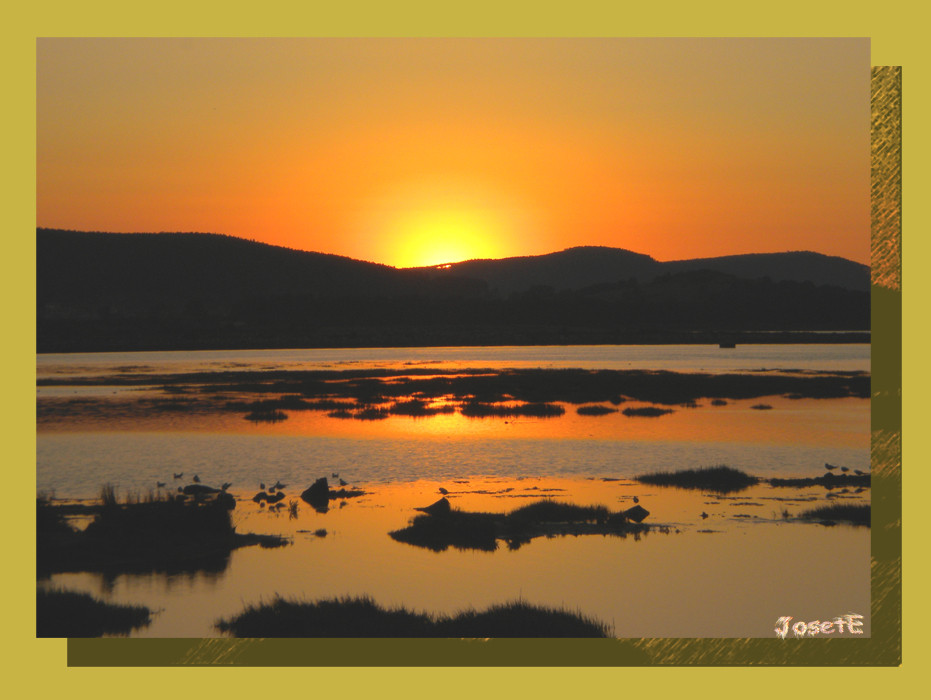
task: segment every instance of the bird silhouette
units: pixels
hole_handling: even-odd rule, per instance
[[[855,469],[854,472],[856,475],[861,476],[866,475],[866,473],[858,469]]]
[[[265,490],[266,488],[265,484],[260,482],[260,488],[261,490]]]
[[[448,490],[442,487],[441,486],[438,490],[441,494],[445,495],[449,493]]]
[[[348,482],[347,482],[341,478],[339,480],[339,485],[343,487],[347,486],[348,484]]]
[[[701,515],[702,519],[706,519],[710,516],[705,512],[702,512]]]
[[[836,465],[832,465],[828,463],[825,463],[824,465],[825,469],[829,470],[833,470],[837,468]]]
[[[282,484],[278,479],[275,484],[271,487],[272,489],[281,490],[285,488],[287,484]]]
[[[221,487],[221,491],[226,491],[232,484],[232,482],[224,482]]]
[[[841,471],[845,473],[849,471],[850,470],[846,467],[841,467]]]
[[[193,477],[193,481],[196,483],[200,483],[200,479],[198,475],[195,474]]]
[[[639,503],[639,498],[636,496],[633,497],[633,502],[635,503]]]
[[[335,479],[339,478],[339,474],[334,472],[334,473],[331,474],[331,478]]]
[[[162,488],[166,486],[167,485],[163,482],[157,482],[157,488]]]
[[[173,473],[173,478],[176,479],[181,479],[183,476],[183,472],[181,473]]]

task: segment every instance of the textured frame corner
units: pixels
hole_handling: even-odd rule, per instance
[[[68,666],[419,666],[671,666],[692,665],[715,666],[753,665],[804,666],[896,666],[901,664],[901,569],[901,239],[902,67],[872,67],[871,72],[871,247],[872,313],[872,496],[871,637],[867,639],[799,639],[789,644],[779,639],[485,640],[372,639],[68,639],[67,656]]]

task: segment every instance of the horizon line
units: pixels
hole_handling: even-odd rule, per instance
[[[303,253],[331,256],[401,270],[441,269],[471,262],[499,261],[550,256],[572,250],[588,248],[622,251],[646,257],[658,263],[671,263],[692,260],[709,260],[732,257],[759,255],[775,255],[797,253],[811,254],[843,260],[871,268],[871,264],[840,256],[809,249],[781,250],[762,252],[732,253],[686,258],[676,258],[661,260],[650,254],[618,246],[609,246],[598,244],[580,244],[544,253],[535,253],[519,255],[510,255],[498,258],[470,258],[440,262],[433,264],[401,267],[382,262],[353,257],[337,253],[291,247],[227,233],[207,231],[110,231],[64,228],[49,226],[41,226],[37,224],[35,230],[56,231],[81,234],[128,235],[200,235],[224,237],[268,247]]]

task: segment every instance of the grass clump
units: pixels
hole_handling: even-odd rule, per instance
[[[614,513],[604,506],[581,506],[547,500],[532,503],[507,513],[468,512],[448,509],[415,516],[406,528],[388,533],[397,541],[439,552],[452,547],[463,550],[496,551],[499,539],[506,541],[509,549],[515,550],[537,537],[543,537],[592,534],[625,536],[632,533],[636,536],[649,530],[649,526],[638,523],[649,513],[632,515],[633,523],[621,512]]]
[[[403,607],[387,608],[379,606],[369,597],[328,599],[311,602],[299,602],[276,597],[271,603],[247,607],[241,614],[217,622],[218,629],[235,637],[389,637],[478,638],[501,637],[609,637],[607,626],[591,618],[564,610],[531,605],[517,602],[494,606],[484,611],[468,610],[452,616],[411,612]]]
[[[618,412],[618,409],[596,404],[594,405],[587,405],[579,406],[576,410],[577,414],[589,416],[602,416]]]
[[[51,590],[41,589],[37,591],[36,608],[36,637],[99,637],[105,634],[125,635],[134,629],[150,625],[152,611],[146,607],[138,605],[121,605],[105,603],[88,594],[62,590]]]
[[[853,525],[870,527],[871,523],[871,505],[834,504],[805,511],[799,514],[799,519],[819,522],[826,525],[832,525],[840,522]]]
[[[657,417],[668,414],[673,412],[674,410],[650,406],[649,407],[627,408],[622,411],[623,414],[628,417]]]
[[[225,568],[230,552],[237,547],[257,544],[272,546],[287,543],[284,538],[236,533],[229,508],[236,506],[233,497],[223,492],[189,497],[180,494],[129,496],[120,504],[111,485],[103,487],[93,521],[82,531],[57,527],[37,531],[37,572],[40,576],[67,571],[141,572],[220,571]],[[39,503],[39,520],[50,521],[50,516],[41,514],[44,508],[52,507]]]
[[[758,483],[759,479],[736,469],[723,465],[670,472],[661,472],[636,476],[636,480],[642,483],[661,486],[667,486],[688,489],[698,489],[712,491],[720,493],[729,493],[743,490]]]

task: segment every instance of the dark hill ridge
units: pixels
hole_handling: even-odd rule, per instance
[[[779,342],[768,331],[868,330],[869,326],[869,269],[855,263],[812,253],[790,253],[659,263],[648,256],[611,248],[581,247],[541,256],[464,262],[435,268],[401,269],[334,255],[293,250],[221,235],[192,233],[114,234],[37,229],[37,347],[39,352],[234,348],[711,342],[740,333],[739,342]]]
[[[617,248],[590,246],[579,246],[546,255],[508,258],[497,260],[470,260],[441,267],[417,268],[429,275],[453,274],[481,280],[503,295],[548,285],[556,290],[579,289],[599,284],[612,283],[633,279],[646,284],[663,275],[700,270],[709,270],[747,279],[770,278],[773,282],[785,281],[808,282],[819,285],[830,285],[857,291],[868,291],[870,287],[870,271],[868,266],[844,259],[811,252],[795,252],[739,255],[665,262],[659,262],[649,256]]]

